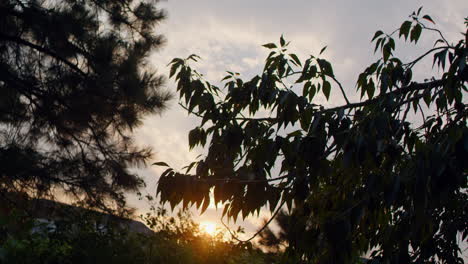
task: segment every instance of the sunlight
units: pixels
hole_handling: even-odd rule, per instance
[[[211,236],[214,236],[216,233],[217,225],[215,223],[211,222],[202,222],[200,225],[200,227],[201,231]]]

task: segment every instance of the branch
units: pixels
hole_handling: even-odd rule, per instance
[[[345,100],[348,105],[350,104],[350,102],[347,97],[346,94],[342,85],[334,76],[330,76],[330,78],[332,78],[335,82],[336,83],[337,83],[340,89]]]
[[[442,46],[444,47],[439,47],[433,48],[425,53],[414,60],[405,64],[403,64],[409,68],[415,65],[415,64],[426,56],[434,51],[441,49],[446,49],[451,47]]]
[[[440,80],[436,80],[431,82],[423,83],[418,83],[414,82],[407,86],[382,95],[380,95],[372,99],[356,103],[352,103],[347,105],[330,108],[315,112],[315,114],[321,114],[329,112],[334,112],[342,109],[344,110],[352,108],[356,108],[370,105],[380,100],[385,97],[392,95],[398,95],[413,91],[421,90],[430,89],[441,86],[447,81],[441,78]]]
[[[230,120],[249,121],[263,121],[274,122],[278,120],[277,118],[271,118],[267,117],[265,118],[256,118],[240,117],[236,117],[234,118],[220,119],[223,120]],[[192,111],[189,110],[186,106],[181,103],[178,103],[181,107],[190,113],[193,114],[198,117],[202,118],[204,117],[202,114]]]
[[[437,29],[428,27],[426,26],[422,23],[417,20],[422,27],[427,30],[434,31],[438,33],[443,41],[447,44],[447,46],[451,47],[449,43],[443,35],[441,31]]]
[[[229,178],[217,179],[199,179],[195,178],[194,181],[201,182],[209,183],[214,184],[221,182],[226,182],[245,183],[262,183],[275,181],[288,178],[292,176],[289,175],[285,175],[279,177],[267,179],[247,180],[241,180]]]
[[[85,77],[88,75],[84,72],[74,64],[62,57],[58,54],[50,50],[45,48],[18,37],[10,36],[0,33],[0,39],[24,45],[46,54],[52,57],[65,64]]]
[[[242,243],[246,243],[249,242],[265,229],[273,220],[276,216],[285,203],[286,201],[287,200],[283,200],[283,201],[281,204],[276,210],[269,220],[269,221],[266,222],[261,229],[260,229],[253,235],[248,239],[246,240],[242,240],[235,236],[230,229],[224,222],[222,218],[221,217],[221,222],[223,225],[228,231],[234,239]]]

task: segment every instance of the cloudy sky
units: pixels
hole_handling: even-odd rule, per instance
[[[168,75],[167,63],[174,57],[184,58],[195,52],[204,59],[196,66],[211,83],[218,83],[227,70],[239,72],[246,78],[259,74],[268,51],[260,45],[270,42],[277,42],[282,33],[291,43],[292,50],[303,57],[309,54],[318,54],[322,47],[329,46],[323,56],[332,62],[336,76],[350,92],[354,91],[357,75],[377,58],[373,54],[373,45],[369,42],[376,30],[391,32],[398,27],[413,11],[424,5],[422,13],[429,14],[436,22],[438,28],[445,32],[450,42],[459,40],[464,29],[463,20],[468,14],[468,3],[464,0],[442,0],[420,1],[396,0],[392,1],[364,0],[345,1],[303,0],[280,1],[276,0],[239,0],[235,1],[219,0],[169,0],[158,4],[168,12],[168,18],[158,29],[167,39],[166,46],[151,57],[150,62],[161,74]],[[173,100],[168,110],[160,116],[153,116],[146,119],[136,136],[139,143],[153,147],[156,153],[155,160],[168,162],[173,167],[180,168],[192,161],[203,150],[197,149],[190,152],[188,146],[188,131],[197,125],[198,120],[188,116],[177,104],[177,100]],[[412,45],[400,45],[397,41],[397,56],[409,59],[414,58],[424,50],[431,48],[435,39],[433,35],[424,33],[417,49]],[[155,193],[157,178],[160,172],[157,168],[150,168],[139,171],[148,183],[147,192],[151,194]],[[199,219],[217,221],[215,209],[210,209]],[[430,61],[415,75],[423,78],[430,69]],[[131,197],[130,204],[144,211],[146,205]],[[251,219],[242,224],[252,231],[259,220]],[[343,101],[338,94],[333,94],[329,104],[338,104]],[[174,80],[167,80],[166,88],[175,92]],[[350,96],[353,101],[359,100],[358,96]]]

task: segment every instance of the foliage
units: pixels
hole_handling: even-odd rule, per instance
[[[191,130],[188,136],[190,147],[208,145],[208,154],[189,165],[185,173],[177,172],[169,167],[160,177],[157,192],[163,202],[169,202],[173,207],[182,202],[184,207],[194,205],[204,211],[210,202],[224,204],[223,216],[236,219],[240,213],[244,218],[268,205],[274,215],[285,206],[303,211],[310,240],[296,252],[313,263],[349,263],[370,250],[373,259],[389,263],[424,263],[429,262],[462,263],[457,236],[466,241],[468,233],[467,181],[468,131],[466,124],[467,108],[464,100],[468,78],[466,32],[456,44],[451,44],[438,29],[433,27],[434,21],[429,15],[420,15],[421,8],[391,34],[377,31],[372,40],[380,58],[357,77],[357,89],[362,101],[352,102],[348,99],[351,89],[347,89],[339,82],[330,62],[319,55],[302,60],[296,55],[287,51],[289,43],[282,36],[278,44],[270,43],[263,46],[271,51],[261,74],[244,81],[238,73],[229,72],[224,79],[226,89],[221,89],[205,80],[189,63],[198,59],[196,55],[172,61],[170,74],[175,78],[182,105],[188,112],[202,118],[200,125]],[[422,52],[409,62],[404,62],[396,56],[396,39],[416,44],[424,33],[434,33],[439,38],[432,49]],[[431,55],[438,74],[419,81],[413,78],[413,72]],[[321,103],[341,94],[345,103],[337,106]]]
[[[144,216],[147,224],[153,227],[155,232],[150,234],[136,233],[114,223],[109,223],[98,228],[102,222],[100,217],[85,215],[71,217],[55,222],[56,228],[45,226],[41,228],[30,219],[26,222],[24,221],[25,215],[12,215],[1,218],[7,222],[2,222],[3,231],[0,237],[0,263],[22,263],[26,264],[39,263],[166,263],[170,264],[191,263],[195,264],[208,263],[218,264],[223,263],[231,264],[238,263],[266,263],[267,257],[261,251],[236,243],[231,240],[223,240],[218,237],[211,237],[200,232],[197,224],[195,224],[187,211],[182,211],[175,217],[168,216],[167,211],[162,208],[156,208]],[[25,222],[20,230],[12,228],[17,221]]]
[[[283,209],[280,210],[274,219],[275,226],[277,230],[276,233],[268,224],[257,234],[259,235],[258,244],[265,250],[275,255],[279,262],[280,263],[307,263],[311,260],[308,255],[303,253],[311,250],[307,248],[313,243],[316,238],[316,234],[314,234],[314,230],[309,227],[308,222],[308,218],[304,211],[300,208],[296,208],[289,212]],[[362,263],[365,259],[356,257],[351,263]],[[324,245],[318,244],[314,250],[316,251],[325,250]],[[268,222],[265,218],[264,223]]]
[[[155,27],[166,15],[154,5],[158,1],[134,0],[113,1],[95,0],[73,1],[1,0],[0,7],[0,163],[0,192],[18,191],[36,195],[50,195],[52,188],[59,187],[92,207],[111,207],[106,201],[117,202],[118,207],[124,204],[123,190],[136,190],[144,181],[126,168],[144,164],[151,155],[150,149],[136,147],[133,143],[130,132],[139,125],[144,115],[161,111],[170,95],[160,89],[164,78],[148,70],[143,70],[147,56],[162,44],[164,38],[154,33]]]

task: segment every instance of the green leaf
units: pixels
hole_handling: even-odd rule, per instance
[[[395,42],[393,38],[389,38],[388,43],[389,46],[391,50],[395,50]]]
[[[310,102],[311,100],[312,102],[312,100],[316,94],[317,93],[317,89],[315,85],[313,84],[310,89],[309,92],[308,98]]]
[[[198,55],[194,54],[191,54],[188,58],[187,56],[187,60],[192,60],[196,62],[197,62],[197,59],[201,59]]]
[[[374,51],[375,54],[377,50],[382,43],[383,43],[384,39],[385,38],[379,38],[376,43]]]
[[[183,59],[179,58],[174,58],[171,62],[166,65],[167,66],[171,65],[172,64],[181,64],[183,63]]]
[[[302,95],[305,97],[307,97],[307,96],[309,92],[309,90],[311,86],[311,82],[309,81],[305,83],[303,87],[303,91]]]
[[[391,51],[391,47],[388,43],[383,46],[383,57],[385,63],[389,58],[392,52]]]
[[[151,165],[160,166],[169,167],[169,165],[167,163],[163,162],[156,162]]]
[[[418,25],[415,25],[411,31],[410,38],[410,40],[415,42],[416,44],[417,42],[418,41],[422,31],[422,26],[420,24],[416,24]]]
[[[329,98],[331,89],[331,85],[330,82],[326,81],[324,81],[323,84],[323,93],[328,101]]]
[[[406,40],[409,34],[409,31],[411,27],[412,23],[411,21],[405,21],[401,26],[399,32],[399,37],[401,37],[402,35],[405,37],[405,41]]]
[[[170,73],[169,78],[173,78],[172,77],[176,72],[176,71],[179,66],[178,64],[173,64],[170,69]]]
[[[302,65],[299,59],[296,54],[289,54],[289,55],[298,66],[302,66]]]
[[[373,37],[371,41],[372,42],[377,38],[382,35],[384,34],[384,32],[380,30],[376,32]]]
[[[326,50],[327,46],[326,46],[322,48],[319,54],[320,55]]]
[[[285,45],[285,41],[283,35],[281,35],[280,39],[280,43],[281,47],[284,47]]]
[[[426,103],[427,107],[431,107],[430,106],[432,100],[431,97],[431,93],[429,92],[427,92],[425,93],[423,98],[425,103]]]
[[[226,80],[233,77],[231,76],[233,75],[226,75],[221,81],[221,82]]]
[[[262,46],[266,48],[271,49],[277,48],[276,44],[272,43],[268,43],[263,45]]]

